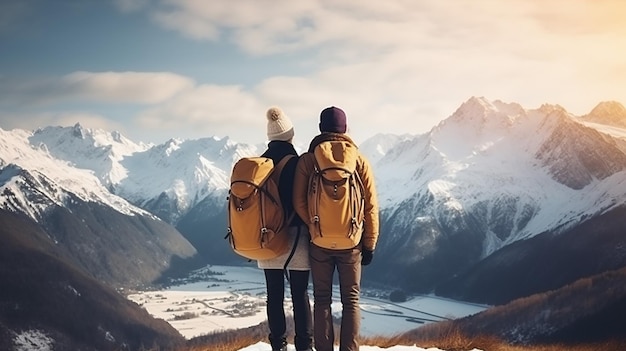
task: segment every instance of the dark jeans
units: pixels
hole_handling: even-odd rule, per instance
[[[309,251],[310,255],[311,272],[313,280],[314,294],[314,343],[317,351],[333,351],[334,333],[331,307],[332,299],[332,286],[334,270],[337,269],[340,287],[340,293],[342,305],[342,312],[339,351],[355,351],[359,350],[358,338],[360,326],[360,313],[359,302],[361,271],[361,248],[357,248],[345,250],[332,250],[321,248],[312,244]]]
[[[292,298],[294,323],[295,325],[295,338],[294,343],[297,350],[310,350],[312,342],[312,318],[308,292],[309,271],[299,271],[289,270],[290,286]],[[280,349],[286,339],[286,324],[284,306],[284,296],[285,280],[284,271],[280,269],[264,269],[265,274],[267,291],[267,313],[270,332],[269,339],[273,349]]]

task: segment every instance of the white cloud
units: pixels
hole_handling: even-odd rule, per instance
[[[171,14],[168,26],[195,38],[230,41],[246,52],[257,55],[272,55],[279,61],[282,54],[301,54],[312,67],[337,71],[341,69],[353,70],[360,65],[383,81],[385,89],[367,84],[360,90],[377,89],[379,94],[378,100],[409,93],[403,87],[413,89],[420,86],[427,92],[430,85],[441,94],[462,95],[461,102],[472,95],[495,92],[493,98],[516,98],[520,92],[550,101],[565,94],[553,92],[579,85],[588,85],[587,89],[606,91],[605,85],[626,88],[622,74],[626,53],[626,27],[620,19],[626,11],[626,4],[619,0],[563,0],[547,3],[535,0],[421,1],[389,0],[382,7],[378,1],[349,0],[341,1],[322,0],[302,2],[285,0],[272,2],[272,7],[261,1],[213,1],[208,4],[203,0],[169,1],[157,11],[162,17]],[[572,96],[558,102],[567,106],[569,101],[579,104],[579,97]],[[325,72],[317,72],[308,78],[316,78]],[[355,78],[369,79],[363,72]],[[600,78],[588,77],[591,71]],[[339,75],[351,76],[349,71]],[[434,96],[435,100],[441,100],[442,96]],[[582,106],[572,106],[579,111]]]
[[[242,141],[260,141],[265,139],[264,111],[270,105],[280,105],[294,121],[297,140],[306,141],[316,134],[319,110],[331,104],[345,108],[352,132],[358,141],[377,132],[404,133],[424,133],[451,113],[472,95],[520,103],[527,108],[535,108],[544,103],[557,103],[576,114],[585,114],[601,100],[626,101],[626,27],[621,22],[626,6],[621,0],[557,0],[550,2],[534,0],[421,1],[389,0],[383,4],[370,0],[263,1],[253,0],[159,0],[115,0],[119,9],[126,12],[144,10],[161,26],[207,45],[214,41],[237,46],[243,53],[252,56],[265,55],[257,69],[259,80],[250,82],[233,70],[230,80],[236,82],[246,81],[247,85],[216,85],[209,82],[196,83],[191,78],[168,72],[77,72],[58,78],[35,82],[8,82],[0,77],[0,104],[31,106],[38,103],[89,102],[143,104],[149,105],[133,118],[139,130],[170,135],[174,137],[229,136]],[[262,75],[268,56],[276,66],[289,60],[290,74]],[[307,69],[298,73],[294,67]]]
[[[179,95],[165,103],[143,111],[135,118],[135,122],[139,127],[157,131],[175,131],[196,137],[209,136],[229,136],[237,139],[243,135],[249,137],[260,136],[262,141],[265,134],[264,107],[254,95],[237,86],[200,85],[194,89]],[[238,139],[245,142],[247,139]]]
[[[579,52],[583,46],[593,44],[597,50],[611,52],[621,51],[621,58],[625,47],[617,38],[626,35],[626,28],[620,19],[626,10],[626,4],[619,0],[564,0],[552,2],[519,0],[440,1],[434,0],[416,1],[394,0],[386,1],[384,7],[377,1],[350,0],[341,2],[325,0],[298,2],[287,0],[272,1],[272,7],[262,1],[249,0],[235,1],[214,1],[192,0],[180,1],[166,0],[164,6],[155,11],[162,24],[197,39],[230,40],[249,53],[267,55],[311,49],[330,64],[360,57],[365,58],[418,49],[424,54],[454,50],[460,63],[467,55],[480,57],[488,61],[491,54],[504,54],[517,59],[566,60],[569,55]],[[595,38],[612,35],[610,40],[598,43]]]
[[[76,101],[81,99],[91,102],[122,103],[152,104],[162,102],[185,90],[193,87],[194,83],[190,78],[167,72],[88,72],[78,71],[61,77],[33,80],[10,81],[9,79],[0,80],[0,103],[13,104],[24,104],[58,103],[66,101]]]
[[[94,101],[140,103],[150,104],[162,102],[189,88],[193,87],[193,80],[176,74],[165,72],[105,72],[101,73],[83,72],[75,72],[62,77],[62,86],[66,87],[66,92],[72,95],[76,94],[83,98]]]
[[[265,2],[252,0],[236,1],[218,1],[188,0],[184,1],[164,1],[168,5],[155,11],[156,17],[161,24],[197,39],[218,39],[220,32],[233,32],[232,37],[228,38],[249,52],[259,54],[269,54],[313,48],[329,45],[338,52],[349,50],[369,50],[369,54],[380,54],[383,49],[392,50],[397,48],[472,45],[475,40],[488,41],[489,37],[500,32],[493,29],[519,29],[520,17],[516,15],[516,8],[525,7],[522,0],[497,2],[493,1],[455,2],[389,0],[382,7],[378,1],[349,0],[340,2],[320,0],[316,1],[296,2],[287,0],[273,1],[270,7]]]
[[[219,29],[209,21],[198,17],[190,13],[181,11],[172,11],[170,12],[158,12],[153,15],[154,20],[166,28],[181,32],[184,35],[193,39],[204,40],[206,39],[215,40],[219,37]]]

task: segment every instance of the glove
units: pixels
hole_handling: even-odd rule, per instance
[[[373,258],[374,251],[372,250],[363,249],[361,253],[362,257],[361,265],[366,266],[370,264]]]

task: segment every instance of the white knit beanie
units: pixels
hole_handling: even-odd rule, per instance
[[[291,121],[283,112],[280,108],[276,107],[272,107],[267,110],[266,116],[268,121],[267,126],[267,136],[269,141],[279,140],[282,141],[288,141],[293,138],[294,132],[293,125]]]

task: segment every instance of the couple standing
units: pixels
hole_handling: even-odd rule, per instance
[[[337,141],[346,142],[357,147],[347,134],[347,120],[344,111],[334,106],[321,111],[319,126],[320,134],[313,138],[307,151],[299,157],[294,157],[285,165],[279,179],[279,193],[286,212],[297,214],[289,224],[290,247],[296,246],[293,256],[288,262],[291,251],[276,258],[258,261],[258,266],[264,270],[267,290],[267,315],[270,332],[269,339],[273,350],[287,351],[285,311],[284,306],[284,264],[289,262],[287,267],[292,298],[295,327],[295,346],[298,351],[312,350],[313,338],[316,351],[332,351],[335,338],[331,308],[332,298],[332,286],[334,271],[338,271],[342,309],[340,339],[340,351],[354,351],[359,349],[358,337],[360,324],[359,296],[360,292],[361,266],[371,263],[379,232],[378,209],[373,173],[369,163],[359,152],[356,158],[356,170],[363,184],[364,212],[364,226],[360,242],[354,248],[337,250],[323,248],[311,243],[308,227],[309,215],[307,196],[309,177],[316,169],[313,151],[317,145],[327,141]],[[286,155],[298,155],[293,145],[294,128],[291,121],[277,106],[267,110],[267,127],[268,147],[262,156],[270,158],[277,164]],[[312,276],[314,296],[313,317],[311,313],[308,292],[309,270]]]

